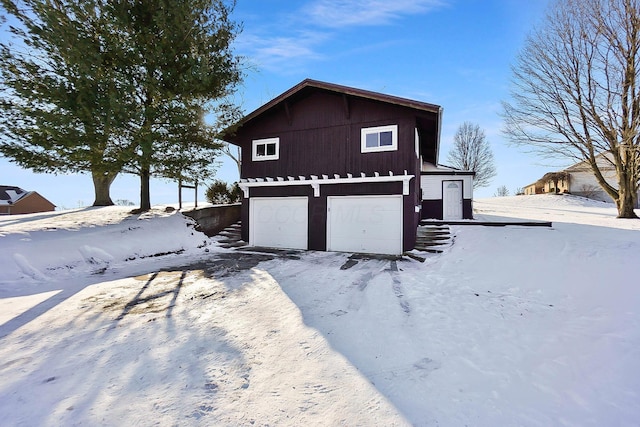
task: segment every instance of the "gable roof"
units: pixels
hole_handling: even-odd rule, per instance
[[[22,205],[24,200],[29,197],[38,197],[40,200],[49,204],[55,209],[55,205],[35,191],[28,191],[16,186],[12,186],[0,185],[0,206],[6,206],[10,207],[19,203]]]
[[[13,204],[25,196],[29,193],[19,187],[13,186],[0,185],[0,205],[9,205]]]
[[[310,79],[306,79],[247,115],[239,122],[242,124],[247,123],[259,115],[285,101],[299,97],[305,93],[308,89],[319,89],[331,92],[363,98],[406,107],[418,110],[435,113],[441,113],[442,107],[438,105],[423,102],[361,89]]]
[[[275,108],[284,108],[287,112],[290,103],[306,96],[313,91],[324,91],[347,96],[355,97],[408,108],[420,112],[428,113],[435,116],[436,120],[434,125],[435,131],[435,146],[433,152],[425,158],[437,164],[439,152],[442,114],[443,108],[438,105],[361,89],[326,82],[310,79],[306,79],[245,116],[235,124],[222,131],[218,138],[236,145],[235,136],[236,131],[263,114]]]
[[[612,157],[611,153],[607,151],[600,153],[595,156],[596,162],[598,166],[602,170],[615,169],[613,164]],[[581,172],[586,171],[591,172],[591,167],[587,160],[583,160],[565,169],[564,171],[571,172]]]

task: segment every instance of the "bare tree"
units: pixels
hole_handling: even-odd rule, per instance
[[[590,166],[599,185],[615,200],[620,218],[637,218],[633,209],[636,204],[640,171],[640,66],[640,0],[555,0],[542,26],[531,33],[513,68],[512,101],[503,103],[505,123],[504,132],[511,142],[531,147],[536,151],[554,158],[564,157],[576,161],[586,161]],[[617,188],[607,182],[596,161],[596,155],[606,153],[617,173]]]
[[[238,179],[240,178],[241,170],[241,149],[239,146],[235,146],[235,150],[231,148],[231,144],[225,142],[222,148],[222,152],[233,160],[237,167],[238,171]]]
[[[486,139],[484,131],[476,124],[465,122],[458,129],[454,137],[454,144],[448,155],[448,163],[452,166],[459,169],[467,171],[474,171],[476,174],[474,178],[474,188],[484,187],[488,186],[492,179],[496,174],[493,155],[489,143]]]
[[[504,185],[502,185],[496,189],[496,192],[494,193],[494,197],[505,197],[510,195],[508,188]]]

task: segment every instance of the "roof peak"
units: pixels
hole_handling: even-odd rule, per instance
[[[412,104],[415,108],[419,106],[426,110],[437,112],[443,108],[438,105],[412,99],[383,93],[344,85],[307,78],[301,82],[282,94],[283,95],[290,91],[294,93],[305,87],[313,87],[326,90],[358,96],[365,98],[375,99],[387,102],[400,104],[401,105]]]
[[[240,122],[244,124],[268,110],[285,101],[306,88],[313,88],[342,94],[367,99],[398,105],[418,110],[439,114],[442,112],[442,107],[438,105],[401,97],[333,83],[307,78],[292,87],[243,117]]]

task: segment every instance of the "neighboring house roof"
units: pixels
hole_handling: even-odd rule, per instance
[[[605,152],[599,154],[595,156],[598,167],[602,170],[615,169],[611,159],[611,155],[609,152]],[[585,160],[573,165],[563,170],[569,172],[574,172],[591,171],[591,167],[589,163]]]
[[[592,169],[588,161],[584,160],[562,170],[547,173],[536,182],[525,186],[525,188],[535,185],[539,185],[543,182],[552,180],[554,175],[558,177],[567,177],[573,173],[584,172],[592,173]],[[598,165],[601,171],[608,171],[606,170],[614,171],[615,169],[610,159],[610,152],[604,152],[595,156]]]
[[[14,186],[10,186],[0,185],[0,205],[10,205],[14,204],[19,200],[27,195],[29,192],[26,191],[18,187]]]
[[[51,210],[55,209],[56,206],[47,199],[35,191],[28,191],[16,186],[12,186],[0,185],[0,207],[5,213],[7,212],[11,213],[15,207],[20,206],[20,210],[25,210],[36,212]],[[36,203],[37,208],[34,209],[34,203]],[[24,213],[33,213],[31,212],[21,212]]]
[[[552,181],[560,179],[565,179],[569,177],[570,173],[566,170],[561,170],[563,171],[545,173],[543,176],[538,182],[543,182]]]

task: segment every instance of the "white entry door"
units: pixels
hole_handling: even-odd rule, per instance
[[[458,220],[463,218],[463,188],[462,181],[443,181],[443,220]]]
[[[262,246],[280,248],[307,249],[308,235],[308,197],[280,197],[276,198],[250,198],[249,235],[249,244],[253,246]]]
[[[328,196],[327,201],[327,250],[334,251],[385,254],[401,254],[403,237],[403,200],[402,195],[392,195],[388,196]]]

